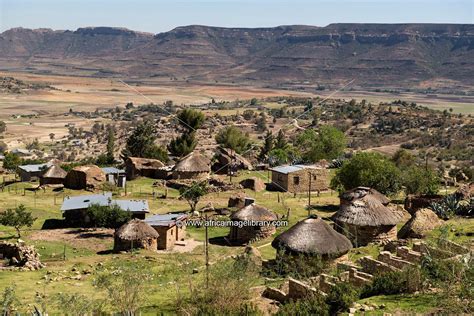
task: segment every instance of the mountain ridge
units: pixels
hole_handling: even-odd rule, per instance
[[[391,86],[408,87],[428,81],[439,82],[450,87],[472,87],[474,80],[470,74],[474,69],[474,24],[374,24],[334,23],[324,27],[300,25],[254,28],[235,28],[198,25],[179,26],[169,31],[155,34],[118,27],[83,27],[74,31],[64,30],[15,28],[0,33],[0,68],[44,72],[61,73],[72,68],[90,69],[90,76],[132,76],[142,78],[178,78],[187,80],[230,82],[247,82],[266,85],[299,84],[306,82],[313,84],[332,84],[345,80],[357,78],[361,85],[366,87]]]

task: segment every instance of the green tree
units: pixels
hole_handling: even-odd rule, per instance
[[[145,158],[145,154],[148,149],[153,146],[156,139],[154,127],[150,121],[145,121],[138,124],[133,131],[131,135],[127,139],[125,148],[123,152],[123,156],[126,157],[132,156],[133,157],[140,157]]]
[[[287,148],[288,144],[288,143],[286,139],[284,131],[281,129],[280,129],[275,140],[274,147],[276,149],[280,149],[284,150]]]
[[[299,149],[301,151],[303,160],[310,162],[316,162],[322,159],[326,159],[329,160],[334,159],[342,155],[347,143],[344,133],[336,128],[331,126],[322,126],[319,130],[311,129],[307,129],[296,138],[296,145]]]
[[[168,145],[168,149],[171,154],[172,155],[178,157],[183,157],[187,155],[193,151],[197,145],[197,140],[195,137],[195,132],[190,132],[188,133],[184,133],[180,136],[174,139],[172,139]]]
[[[346,190],[361,186],[374,188],[384,194],[395,194],[401,189],[401,176],[400,171],[391,160],[378,153],[360,152],[355,155],[349,160],[345,162],[341,168],[337,171],[335,176],[331,182],[331,188],[338,190]]]
[[[274,137],[271,131],[267,131],[267,132],[264,139],[264,143],[259,154],[259,159],[263,161],[264,160],[268,157],[268,155],[273,148],[274,142]]]
[[[115,159],[114,157],[115,143],[115,131],[112,125],[108,127],[107,140],[107,154],[106,152],[108,162],[111,163],[113,163]]]
[[[392,160],[395,164],[398,167],[402,169],[405,168],[413,166],[415,163],[415,157],[408,151],[404,149],[400,149],[393,155]]]
[[[114,204],[110,205],[106,205],[93,204],[88,207],[86,212],[90,219],[91,225],[96,227],[117,228],[121,226],[127,222],[131,219],[131,213],[127,211],[122,210],[118,205]]]
[[[188,187],[184,186],[179,189],[180,195],[180,197],[184,198],[187,201],[191,208],[191,212],[194,212],[196,209],[196,207],[200,200],[202,196],[206,195],[208,191],[207,187],[206,182],[198,182],[194,181],[191,185],[192,186]]]
[[[199,129],[203,124],[205,120],[205,118],[204,114],[200,111],[193,109],[188,108],[182,110],[178,112],[177,117],[181,126],[190,132]]]
[[[440,186],[440,179],[434,171],[430,168],[426,169],[425,167],[416,166],[412,166],[402,171],[402,183],[405,187],[406,194],[437,194],[439,190]]]
[[[292,164],[298,161],[300,161],[301,157],[298,151],[291,145],[287,144],[285,148],[286,149],[276,148],[272,149],[269,153],[268,156],[268,160],[271,166],[276,166],[284,164]]]
[[[28,212],[23,204],[21,204],[14,209],[8,209],[4,212],[0,214],[0,224],[6,226],[13,227],[16,231],[19,239],[21,236],[21,228],[26,227],[31,227],[36,219],[33,217],[31,212]]]
[[[11,171],[15,171],[17,168],[21,163],[21,158],[16,155],[12,153],[6,153],[4,158],[3,165],[4,168]]]
[[[242,153],[250,148],[251,144],[250,139],[248,135],[243,133],[240,129],[234,126],[227,126],[219,131],[215,138],[218,144],[225,148],[228,148],[234,150],[238,153]]]

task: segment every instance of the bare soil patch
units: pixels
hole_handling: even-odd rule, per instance
[[[110,244],[113,243],[113,235],[114,231],[113,229],[97,228],[84,229],[78,228],[67,228],[65,229],[56,229],[35,231],[30,237],[31,240],[65,242],[74,246],[77,247],[90,249],[96,251],[110,250]]]

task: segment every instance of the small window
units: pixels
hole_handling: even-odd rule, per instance
[[[300,181],[300,180],[299,176],[295,176],[293,179],[294,185],[299,185]]]
[[[315,175],[313,175],[313,180],[317,180],[317,176]]]

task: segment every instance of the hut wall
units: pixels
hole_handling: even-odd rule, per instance
[[[241,227],[231,226],[229,238],[234,241],[244,243],[254,240],[262,239],[270,236],[276,232],[276,228],[273,226],[245,226]]]
[[[176,240],[176,227],[174,226],[170,227],[166,226],[153,226],[154,229],[158,232],[159,236],[157,245],[157,249],[162,250],[168,250],[173,248]]]
[[[134,164],[129,160],[127,159],[125,163],[126,174],[127,180],[132,180],[136,178],[140,175],[138,170],[136,169]]]
[[[142,248],[140,249],[155,250],[157,249],[157,239],[155,238],[148,238],[141,240],[125,240],[115,237],[114,240],[114,251],[127,251],[133,249]]]
[[[42,178],[44,177],[40,178],[40,183],[41,185],[54,184],[63,184],[65,179],[63,178]]]
[[[72,189],[86,189],[87,185],[87,177],[85,173],[80,171],[73,170],[68,173],[64,183],[67,188]]]
[[[68,226],[76,227],[85,226],[89,224],[90,224],[90,219],[87,215],[87,209],[77,209],[73,210],[68,210],[63,213],[63,216]]]
[[[329,189],[329,171],[326,169],[304,169],[297,171],[286,174],[283,174],[272,170],[272,182],[276,183],[277,189],[283,190],[294,193],[307,192],[311,182],[311,191],[323,191]],[[311,175],[311,181],[310,180]]]
[[[196,172],[174,171],[173,174],[173,179],[203,179],[208,177],[209,176],[209,172]]]
[[[335,230],[343,234],[352,242],[354,246],[364,246],[371,242],[378,243],[384,242],[397,239],[397,230],[395,225],[387,226],[358,226],[349,224],[341,223],[337,223]]]
[[[18,169],[19,176],[22,182],[28,182],[33,180],[37,180],[40,176],[42,172],[28,172],[24,170],[20,169]]]

